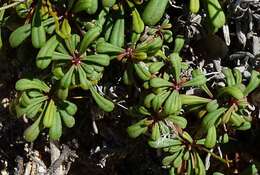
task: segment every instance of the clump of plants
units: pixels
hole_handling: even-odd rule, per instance
[[[17,117],[25,117],[29,119],[31,124],[24,132],[24,139],[29,142],[37,142],[40,132],[48,132],[50,140],[59,140],[62,136],[63,127],[72,128],[78,120],[74,117],[78,110],[83,111],[87,109],[72,102],[71,93],[76,89],[81,89],[82,96],[89,96],[101,110],[107,113],[118,110],[117,105],[117,99],[112,99],[102,91],[102,84],[110,79],[103,80],[104,72],[114,71],[115,66],[120,67],[122,71],[117,73],[121,80],[117,84],[134,89],[139,95],[135,102],[127,104],[128,110],[125,112],[132,124],[125,130],[131,138],[144,137],[151,148],[159,150],[162,154],[161,161],[164,168],[168,169],[170,175],[177,174],[200,175],[207,174],[208,168],[204,160],[207,155],[223,163],[223,166],[232,162],[219,154],[215,151],[223,145],[229,143],[231,132],[248,130],[251,128],[252,122],[250,103],[248,97],[260,84],[260,76],[258,71],[252,69],[250,78],[244,76],[238,68],[223,68],[221,74],[223,79],[211,81],[206,69],[198,65],[192,66],[185,57],[183,50],[188,39],[185,32],[175,30],[175,19],[165,13],[175,10],[169,0],[72,0],[68,1],[58,0],[21,0],[2,5],[0,16],[4,26],[9,16],[16,15],[21,24],[10,32],[9,39],[3,46],[9,45],[13,48],[18,48],[29,43],[35,50],[34,67],[41,71],[38,75],[24,76],[16,82],[17,96],[13,103]],[[188,14],[204,13],[202,27],[206,28],[208,34],[214,35],[228,22],[222,7],[226,3],[218,0],[190,0],[186,8],[190,10]]]

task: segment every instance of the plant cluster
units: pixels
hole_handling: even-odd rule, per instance
[[[134,123],[126,129],[131,138],[145,137],[150,148],[158,149],[163,153],[162,166],[169,169],[169,175],[177,174],[200,175],[206,174],[207,169],[203,159],[208,154],[222,162],[227,164],[231,162],[215,153],[216,148],[229,142],[229,133],[238,130],[250,130],[252,120],[248,95],[260,85],[260,77],[259,72],[252,70],[250,79],[245,78],[239,69],[223,68],[222,73],[224,78],[221,84],[215,84],[208,80],[204,69],[197,67],[191,67],[182,56],[182,50],[185,45],[186,38],[185,33],[177,33],[172,24],[172,19],[166,17],[166,9],[173,9],[169,0],[66,0],[21,0],[2,5],[0,17],[2,21],[10,14],[10,7],[14,7],[17,14],[23,22],[10,34],[9,43],[12,48],[17,48],[29,41],[37,52],[35,59],[35,66],[42,71],[43,76],[30,78],[26,77],[18,80],[15,87],[19,94],[15,102],[15,110],[18,117],[24,116],[32,120],[32,124],[24,131],[24,138],[31,143],[36,140],[41,131],[48,131],[50,139],[57,140],[62,136],[63,126],[70,128],[77,122],[74,117],[78,109],[87,110],[76,106],[70,99],[70,92],[77,88],[88,91],[99,108],[106,112],[113,111],[117,102],[110,99],[98,88],[105,71],[112,71],[114,65],[119,65],[123,69],[120,83],[140,90],[140,98],[134,105],[129,107],[127,114]],[[219,0],[190,0],[188,8],[191,15],[203,11],[206,15],[204,21],[205,28],[213,35],[227,22]]]

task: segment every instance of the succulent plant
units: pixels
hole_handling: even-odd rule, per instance
[[[13,9],[22,24],[10,32],[9,44],[13,49],[29,43],[37,54],[34,59],[37,69],[41,70],[40,75],[34,75],[23,78],[16,82],[17,97],[14,101],[16,113],[18,118],[22,116],[29,118],[32,123],[24,132],[24,136],[27,141],[32,142],[36,140],[41,131],[48,129],[50,139],[57,140],[61,138],[63,125],[71,129],[77,121],[75,117],[77,111],[86,110],[71,102],[70,93],[74,89],[81,89],[81,92],[88,91],[91,99],[105,112],[111,112],[115,109],[116,101],[109,100],[107,95],[100,91],[99,85],[104,81],[110,81],[103,78],[107,72],[112,72],[115,65],[121,68],[119,72],[120,80],[119,84],[136,89],[139,96],[129,108],[126,114],[134,117],[129,119],[132,123],[126,130],[130,137],[135,138],[145,136],[147,144],[154,149],[158,149],[163,152],[162,165],[169,170],[170,175],[176,174],[201,175],[208,173],[204,161],[205,153],[224,163],[229,163],[230,161],[216,154],[213,150],[229,142],[229,130],[250,130],[252,119],[248,97],[260,84],[260,76],[258,71],[252,69],[250,79],[243,76],[239,69],[226,68],[222,70],[223,77],[221,86],[212,83],[208,78],[202,66],[188,64],[183,51],[190,40],[183,31],[174,30],[175,20],[166,14],[167,10],[174,10],[169,0],[151,0],[147,1],[135,0],[127,0],[123,1],[115,0],[73,0],[69,1],[53,0],[28,0],[26,1],[16,1],[0,8],[0,21],[5,20],[6,12]],[[211,36],[227,23],[226,16],[219,0],[190,0],[188,4],[189,11],[188,15],[205,12],[206,27]]]

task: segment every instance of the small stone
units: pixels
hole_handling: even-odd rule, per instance
[[[248,71],[244,71],[243,74],[245,78],[250,78],[251,77],[251,73]]]

